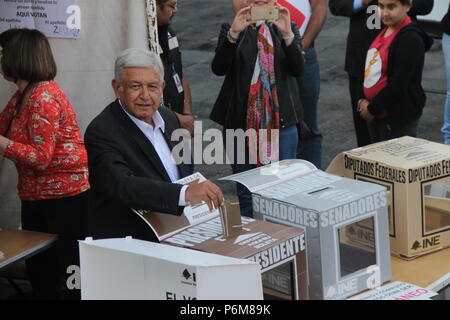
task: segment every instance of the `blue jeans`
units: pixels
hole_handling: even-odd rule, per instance
[[[295,125],[284,129],[280,129],[279,138],[279,160],[292,159],[296,159],[298,140],[298,135],[297,128]],[[249,217],[253,217],[252,203],[251,192],[245,187],[238,182],[236,186],[240,205],[241,215]],[[237,164],[237,156],[238,152],[242,152],[242,150],[237,150],[237,144],[234,142],[234,160],[232,165],[232,170],[234,174],[257,168],[255,164],[250,164],[248,148],[245,149],[245,164]]]
[[[444,135],[444,141],[446,145],[450,145],[450,35],[443,33],[442,45],[444,56],[446,69],[447,81],[447,96],[445,106],[444,120],[444,124],[441,130]]]
[[[286,128],[280,129],[279,154],[279,160],[292,159],[296,159],[297,149],[300,142],[298,136],[298,132],[297,128],[294,124],[293,126]]]
[[[321,169],[322,147],[322,135],[319,129],[318,122],[318,103],[320,88],[320,71],[315,48],[311,47],[305,54],[305,67],[304,72],[297,80],[301,102],[303,107],[304,121],[310,129],[311,133],[308,137],[301,137],[299,143],[302,145],[297,148],[297,158],[306,160],[314,164],[317,168]]]

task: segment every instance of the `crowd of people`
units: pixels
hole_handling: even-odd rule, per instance
[[[116,97],[88,126],[83,140],[72,105],[55,80],[57,69],[48,40],[40,31],[27,29],[11,29],[0,34],[2,76],[17,85],[17,90],[0,115],[0,153],[15,162],[19,176],[18,189],[21,205],[22,229],[58,234],[58,245],[27,260],[27,268],[35,297],[42,299],[64,299],[65,272],[68,266],[79,264],[77,241],[86,237],[103,238],[132,236],[137,239],[157,241],[157,237],[131,209],[143,209],[181,216],[184,206],[205,202],[211,210],[220,206],[224,200],[221,189],[209,180],[195,185],[182,185],[174,182],[192,173],[192,165],[185,163],[177,164],[171,152],[174,146],[171,136],[173,131],[183,127],[193,134],[194,119],[189,83],[182,67],[181,53],[176,35],[170,26],[171,20],[178,10],[176,0],[157,0],[157,19],[161,53],[157,54],[143,49],[129,48],[118,54],[114,67],[114,77],[111,84]],[[314,42],[326,20],[326,0],[311,0],[311,17],[302,34],[288,9],[272,0],[234,0],[235,15],[233,21],[220,27],[217,45],[211,67],[215,75],[225,77],[209,117],[227,129],[276,130],[280,134],[266,137],[271,145],[277,150],[276,159],[302,158],[321,168],[321,135],[318,124],[317,109],[320,85],[319,66]],[[426,100],[421,83],[425,52],[431,48],[432,40],[415,22],[416,15],[430,13],[433,0],[329,0],[329,6],[332,14],[350,17],[350,27],[345,60],[358,147],[405,135],[416,136],[418,123]],[[244,150],[233,150],[234,156],[245,153],[245,163],[232,163],[233,172],[238,173],[263,165],[274,156],[258,150],[262,136],[257,135],[248,138]],[[279,18],[274,20],[251,20],[251,7],[278,5]],[[443,42],[447,74],[450,84],[450,12],[441,23],[444,33]],[[368,29],[366,8],[373,4],[378,6],[383,28]],[[242,215],[252,216],[251,194],[242,186],[237,187]],[[450,87],[449,83],[443,130],[446,144],[450,144]],[[254,154],[257,162],[249,161]]]

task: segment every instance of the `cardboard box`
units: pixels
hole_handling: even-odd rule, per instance
[[[384,186],[388,189],[389,217],[389,229],[391,253],[401,258],[410,259],[450,246],[450,147],[445,145],[424,140],[405,136],[400,138],[374,144],[344,152],[337,156],[330,165],[326,172],[342,175],[354,179],[378,184]]]
[[[223,237],[219,217],[186,229],[163,240],[165,243],[236,258],[247,259],[257,262],[261,267],[265,299],[275,298],[288,299],[308,299],[308,285],[305,236],[302,230],[287,227],[246,217],[242,217],[243,229],[235,235],[227,238]]]
[[[92,240],[80,241],[81,291],[83,300],[102,299],[114,300],[120,299],[182,300],[249,299],[262,300],[262,292],[260,267],[257,263],[247,260],[227,257],[134,239],[128,237],[119,239]]]
[[[301,160],[285,160],[272,165],[258,168],[223,178],[225,180],[231,180],[244,184],[252,193],[254,216],[265,220],[296,227],[306,231],[308,264],[310,287],[310,299],[342,299],[376,286],[391,279],[387,217],[386,188],[377,185],[357,181],[329,174],[315,168],[311,163]],[[361,243],[353,234],[362,235],[367,238],[367,242]]]
[[[163,243],[215,254],[242,259],[246,259],[257,262],[261,267],[263,291],[265,299],[308,299],[308,280],[305,235],[303,231],[299,229],[257,220],[241,216],[241,229],[233,231],[228,237],[224,237],[222,222],[223,218],[219,216],[219,210],[209,212],[205,204],[202,213],[198,206],[196,216],[202,216],[202,221],[198,220],[191,223],[183,215],[179,217],[160,213],[140,211],[140,215],[153,229]],[[238,202],[235,206],[240,217]],[[236,217],[232,217],[230,221],[235,221]],[[186,180],[192,180],[189,176]],[[201,181],[205,178],[201,178],[197,181]],[[182,179],[181,183],[187,182]]]

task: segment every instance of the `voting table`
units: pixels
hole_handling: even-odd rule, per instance
[[[409,283],[438,292],[450,284],[450,248],[438,251],[407,261],[394,257],[391,258],[392,277],[392,281],[401,281]]]
[[[28,258],[48,248],[53,245],[57,238],[57,235],[21,230],[10,230],[0,229],[0,270],[5,267],[11,264]]]
[[[372,290],[368,290],[360,294],[350,297],[350,300],[427,300],[436,296],[436,292],[442,296],[439,298],[447,300],[450,281],[450,248],[438,251],[421,256],[411,260],[405,260],[392,256],[391,258],[392,280],[380,287]]]
[[[50,234],[21,230],[10,230],[0,229],[0,277],[6,278],[9,282],[18,292],[22,292],[19,287],[15,284],[14,279],[22,279],[26,277],[24,266],[18,263],[50,247],[55,243],[57,236]]]
[[[400,281],[408,283],[437,292],[450,285],[450,248],[438,251],[410,260],[403,260],[396,257],[391,257],[392,281]],[[54,245],[57,235],[21,230],[8,230],[0,229],[0,272],[4,270],[8,266],[12,264],[26,259]]]

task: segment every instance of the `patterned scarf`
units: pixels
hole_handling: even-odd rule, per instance
[[[259,29],[257,40],[258,53],[253,74],[251,81],[247,106],[247,129],[253,129],[257,132],[249,137],[249,151],[251,159],[256,159],[256,163],[257,167],[278,160],[278,153],[279,147],[278,134],[272,135],[272,129],[279,129],[280,118],[279,111],[279,103],[274,68],[274,48],[271,34],[268,26],[264,22]],[[267,140],[267,148],[261,142],[265,143]],[[260,129],[266,129],[261,132]]]

